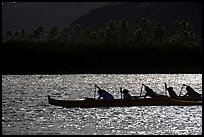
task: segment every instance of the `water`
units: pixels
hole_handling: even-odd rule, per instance
[[[96,84],[102,88],[107,90],[114,95],[115,98],[120,98],[119,89],[121,87],[129,89],[133,95],[139,95],[142,82],[143,83],[149,86],[158,93],[165,94],[164,89],[164,82],[166,82],[168,86],[172,86],[179,95],[183,83],[191,85],[197,92],[202,93],[202,74],[162,74],[126,75],[102,74],[98,75],[92,74],[79,74],[75,75],[2,75],[2,134],[7,135],[14,135],[52,134],[56,135],[60,134],[73,135],[126,135],[182,135],[202,135],[202,106],[151,106],[129,107],[96,108],[65,108],[48,105],[47,94],[57,99],[82,99],[85,97],[94,97],[94,84]],[[181,93],[185,95],[185,90]]]

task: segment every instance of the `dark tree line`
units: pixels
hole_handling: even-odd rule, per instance
[[[14,32],[8,31],[7,35],[3,40],[1,48],[4,58],[4,62],[8,65],[3,65],[5,72],[13,71],[12,63],[18,62],[19,65],[14,65],[17,72],[27,71],[30,72],[43,72],[50,71],[56,73],[60,72],[83,73],[83,69],[86,72],[100,72],[104,73],[115,72],[125,72],[129,73],[140,72],[166,72],[164,73],[173,72],[200,72],[202,67],[201,59],[202,55],[201,45],[200,45],[197,37],[193,30],[193,25],[186,21],[175,21],[171,28],[167,28],[163,25],[152,20],[145,18],[141,19],[137,24],[132,24],[123,18],[123,19],[117,21],[113,20],[108,21],[104,26],[99,29],[84,28],[77,24],[61,29],[55,26],[49,30],[45,30],[41,25],[30,32],[23,30]],[[7,58],[9,56],[12,58]]]
[[[199,45],[194,32],[192,24],[184,20],[180,21],[176,21],[173,25],[172,29],[168,29],[163,25],[149,19],[145,18],[141,19],[137,24],[131,24],[124,18],[118,21],[111,20],[106,23],[103,28],[97,30],[93,30],[84,28],[78,24],[76,24],[67,28],[60,29],[55,26],[47,31],[41,26],[38,27],[32,30],[32,32],[27,32],[23,29],[19,31],[14,32],[8,31],[6,36],[3,41],[5,42],[10,41],[23,41],[44,42],[55,41],[62,42],[70,44],[74,44],[78,43],[83,44],[97,44],[120,45],[126,45],[154,43],[166,45],[164,44],[181,44],[184,46],[194,46]]]

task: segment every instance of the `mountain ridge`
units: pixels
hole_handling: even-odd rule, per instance
[[[197,32],[202,38],[202,7],[201,3],[197,2],[125,2],[120,4],[114,5],[106,5],[100,8],[96,8],[88,12],[87,14],[80,17],[75,20],[71,23],[71,25],[76,24],[78,24],[85,28],[97,28],[103,27],[104,24],[108,21],[112,19],[113,20],[119,20],[122,18],[126,18],[129,22],[133,23],[137,23],[141,18],[146,17],[150,18],[151,19],[168,27],[171,27],[176,20],[184,20],[188,21],[193,24],[196,33]]]

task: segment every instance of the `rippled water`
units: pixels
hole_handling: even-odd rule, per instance
[[[164,94],[164,82],[171,86],[179,93],[183,83],[191,85],[194,89],[200,93],[202,93],[202,74],[160,74],[128,75],[122,75],[104,74],[106,75],[84,74],[82,75],[79,74],[75,75],[2,75],[2,134],[18,135],[45,134],[56,134],[79,135],[99,135],[110,134],[115,135],[119,134],[124,135],[157,135],[178,135],[182,134],[189,135],[202,135],[202,106],[154,106],[132,107],[93,108],[65,108],[48,105],[47,95],[50,95],[55,98],[60,99],[82,99],[85,97],[94,97],[94,84],[96,84],[112,93],[116,98],[120,98],[119,89],[121,87],[129,89],[133,95],[139,95],[140,88],[142,83],[146,84],[159,93]]]

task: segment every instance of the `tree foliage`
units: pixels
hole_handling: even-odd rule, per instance
[[[199,43],[195,33],[193,30],[193,24],[183,20],[175,22],[172,26],[173,29],[167,28],[163,25],[147,18],[142,18],[137,24],[133,24],[124,18],[120,20],[109,20],[104,26],[97,30],[86,28],[77,24],[61,29],[56,26],[52,27],[47,31],[41,26],[34,28],[31,32],[27,32],[23,29],[15,32],[8,31],[6,36],[4,39],[2,49],[6,55],[17,55],[15,58],[19,55],[27,55],[31,56],[31,60],[36,60],[33,58],[39,55],[43,56],[42,58],[49,56],[55,58],[49,63],[52,64],[55,59],[58,65],[66,64],[66,61],[73,65],[84,64],[84,66],[91,66],[90,62],[99,63],[95,65],[101,67],[101,62],[107,61],[106,66],[118,67],[122,64],[131,68],[139,69],[140,70],[145,68],[159,67],[162,71],[166,66],[166,70],[171,68],[177,70],[179,66],[186,68],[190,65],[199,69],[201,68],[202,47]]]
[[[98,45],[102,44],[115,45],[126,45],[149,44],[154,43],[161,44],[165,45],[182,43],[183,46],[187,46],[198,45],[197,39],[195,34],[193,30],[193,25],[188,22],[183,20],[181,21],[176,21],[173,25],[174,30],[167,30],[165,26],[161,24],[151,20],[147,18],[143,18],[136,24],[131,24],[124,18],[120,19],[122,20],[117,21],[111,20],[106,23],[103,28],[101,28],[98,30],[94,30],[83,28],[78,24],[76,24],[60,30],[59,28],[55,26],[49,30],[45,31],[42,26],[33,29],[32,33],[25,33],[24,29],[14,32],[8,31],[4,42],[11,41],[32,41],[43,42],[54,41],[58,40],[58,41],[70,44],[80,43],[81,45],[86,44],[94,44]]]

